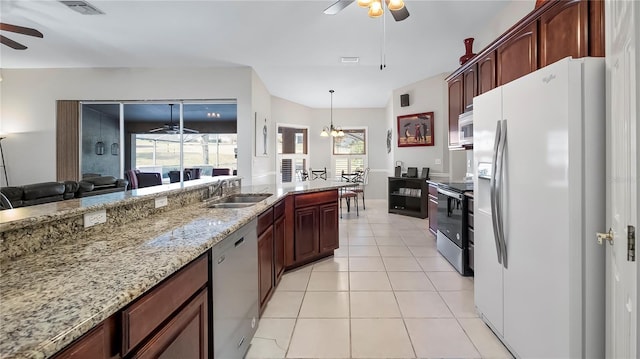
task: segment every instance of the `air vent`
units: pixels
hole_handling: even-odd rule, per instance
[[[83,15],[100,15],[105,13],[101,11],[94,6],[85,1],[59,1],[71,9]]]
[[[341,57],[341,62],[344,63],[358,63],[359,61],[359,57]]]

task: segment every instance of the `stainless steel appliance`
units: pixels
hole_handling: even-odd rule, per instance
[[[437,249],[455,268],[459,272],[464,275],[469,275],[473,273],[469,267],[468,252],[468,242],[466,218],[467,216],[467,202],[463,192],[473,184],[455,183],[451,183],[445,184],[441,183],[438,187],[438,199],[437,222],[438,226],[437,239]]]
[[[228,359],[243,358],[247,351],[252,338],[257,328],[259,313],[258,301],[259,295],[258,278],[257,233],[257,220],[254,220],[244,226],[213,247],[212,275],[213,341],[214,357]]]
[[[473,145],[473,112],[469,111],[459,115],[458,124],[459,141],[460,145]]]

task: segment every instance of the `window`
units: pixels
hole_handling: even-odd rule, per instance
[[[303,179],[301,174],[308,169],[308,128],[304,127],[295,127],[291,125],[278,125],[277,134],[277,149],[278,181],[281,183],[286,183],[302,181]]]
[[[355,128],[351,129],[343,129],[345,137],[333,137],[333,156],[334,178],[339,179],[342,173],[352,173],[359,170],[364,170],[367,166],[368,161],[367,152],[367,141],[366,143],[367,132],[367,128]]]

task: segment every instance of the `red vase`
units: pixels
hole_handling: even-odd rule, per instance
[[[460,57],[459,61],[461,66],[474,56],[476,55],[476,54],[472,52],[472,49],[474,38],[466,38],[468,39],[464,39],[465,48],[466,52],[463,56]]]

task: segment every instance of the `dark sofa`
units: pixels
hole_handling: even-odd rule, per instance
[[[97,177],[89,178],[79,182],[74,181],[54,182],[45,182],[19,186],[1,187],[0,191],[11,204],[12,208],[22,207],[65,200],[74,198],[90,196],[120,191],[124,191],[127,186],[127,181],[110,176]]]

